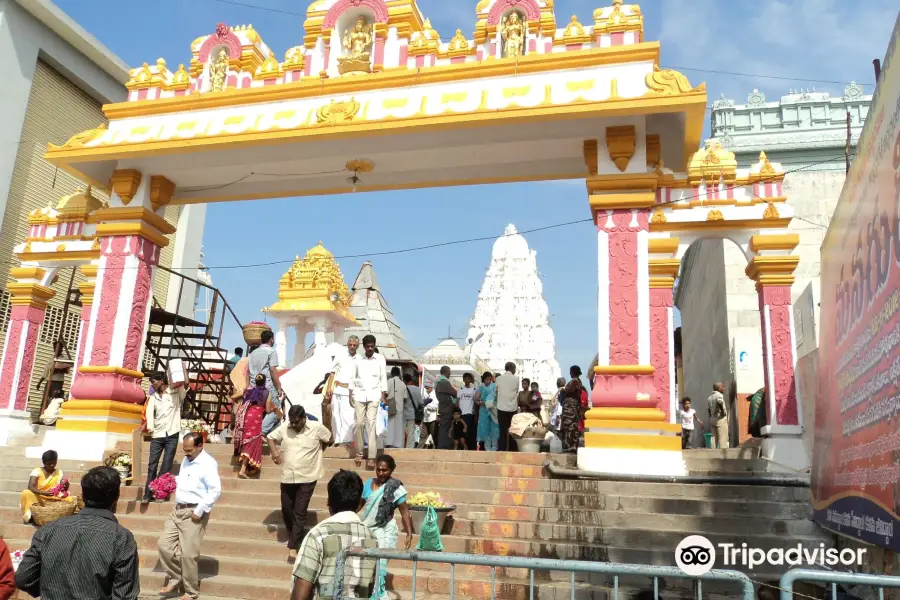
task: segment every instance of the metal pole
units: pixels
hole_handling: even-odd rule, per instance
[[[850,156],[851,134],[851,114],[849,110],[847,110],[846,115],[846,138],[845,159],[845,163],[846,169],[845,173],[849,173],[850,167]]]

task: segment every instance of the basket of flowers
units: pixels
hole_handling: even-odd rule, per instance
[[[411,518],[416,532],[420,531],[428,508],[433,508],[437,514],[439,530],[443,533],[445,525],[448,515],[457,509],[455,505],[451,505],[444,501],[440,494],[432,491],[414,493],[407,497],[407,505],[409,509]]]
[[[54,501],[45,501],[45,497],[42,496],[38,498],[38,502],[32,505],[31,510],[32,518],[36,526],[41,527],[61,518],[73,515],[81,509],[80,498],[76,498],[69,500],[69,488],[70,484],[68,478],[63,478],[58,485],[48,492],[53,495]]]
[[[132,462],[130,455],[124,452],[113,452],[104,459],[104,465],[106,466],[113,467],[119,474],[121,478],[121,482],[123,486],[130,477]]]
[[[149,483],[148,487],[152,494],[154,499],[160,501],[166,501],[176,490],[176,480],[174,476],[169,473],[166,473]]]
[[[183,435],[191,432],[200,433],[205,443],[212,430],[206,422],[200,419],[182,419],[180,427]]]
[[[252,321],[242,326],[243,337],[246,343],[251,346],[262,344],[261,336],[264,331],[271,331],[271,327],[267,323],[259,321]]]

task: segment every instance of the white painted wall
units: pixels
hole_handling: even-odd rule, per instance
[[[206,204],[195,204],[182,207],[179,217],[174,245],[174,252],[171,269],[193,279],[199,279],[199,267],[202,256],[202,244],[207,206]],[[194,318],[194,308],[197,289],[198,285],[173,275],[169,280],[166,304],[166,310],[188,318]],[[179,304],[179,286],[184,283]]]

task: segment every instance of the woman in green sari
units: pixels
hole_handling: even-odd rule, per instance
[[[376,477],[364,483],[363,498],[366,502],[363,511],[362,521],[375,534],[379,549],[396,549],[400,530],[394,518],[395,510],[399,509],[404,532],[406,536],[404,549],[408,550],[411,546],[413,530],[411,518],[406,502],[407,492],[401,481],[391,477],[396,467],[395,460],[389,455],[383,455],[377,459],[375,471]],[[386,591],[385,580],[387,569],[387,560],[379,560],[379,579],[376,583],[372,598],[374,600],[384,600],[388,598]]]
[[[765,388],[760,388],[756,393],[748,397],[748,401],[750,402],[748,422],[748,431],[751,436],[755,438],[762,437],[761,429],[766,425]]]

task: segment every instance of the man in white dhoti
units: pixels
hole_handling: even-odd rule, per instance
[[[358,374],[357,365],[360,356],[357,352],[359,345],[359,338],[354,335],[348,338],[346,351],[341,351],[334,358],[329,379],[325,389],[326,400],[330,400],[332,407],[332,428],[335,445],[344,445],[352,443],[355,438],[355,431],[356,417],[354,405],[354,389],[357,385]]]

